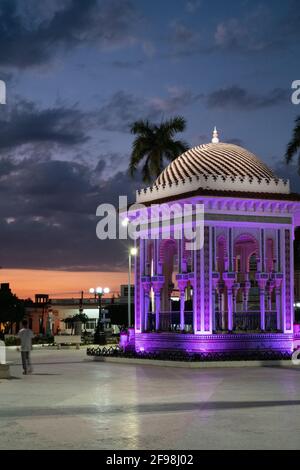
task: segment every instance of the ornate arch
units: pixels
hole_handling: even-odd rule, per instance
[[[248,240],[253,242],[255,246],[255,253],[258,257],[259,255],[259,245],[258,241],[255,236],[248,232],[244,232],[235,237],[234,242],[234,249],[235,251],[236,244],[240,241],[248,241]]]
[[[159,262],[163,263],[165,261],[165,257],[169,247],[172,246],[175,248],[174,253],[175,255],[177,252],[177,250],[176,241],[172,239],[165,239],[167,240],[162,240],[159,247]]]
[[[235,237],[234,242],[234,256],[237,256],[237,248],[238,244],[243,242],[247,243],[248,242],[254,246],[251,246],[250,244],[248,252],[245,254],[246,258],[244,260],[247,272],[249,272],[250,268],[250,260],[253,255],[255,255],[256,259],[259,257],[259,245],[258,241],[255,236],[248,232],[244,232]]]

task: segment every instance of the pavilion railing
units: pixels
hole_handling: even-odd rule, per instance
[[[277,312],[275,311],[267,311],[265,315],[265,327],[266,331],[275,330],[277,330]]]
[[[244,331],[261,332],[261,313],[257,310],[250,310],[252,311],[238,312],[233,313],[233,331],[237,332],[240,331]],[[180,311],[166,311],[164,312],[160,312],[159,317],[159,330],[169,332],[181,332],[180,317]],[[265,313],[265,331],[277,331],[277,315],[276,311],[267,311]],[[223,316],[220,312],[216,311],[215,314],[215,331],[220,332],[228,330],[227,319],[227,312],[223,312]],[[193,311],[184,311],[184,327],[183,331],[190,333],[193,332]],[[155,331],[155,326],[156,322],[155,313],[149,313],[149,324],[147,330],[150,331]]]
[[[233,331],[261,331],[261,312],[257,310],[258,311],[253,311],[237,312],[233,313]],[[277,328],[277,315],[276,311],[265,311],[265,331],[275,331]],[[215,315],[215,331],[227,331],[227,312],[223,312],[223,316],[218,310]]]
[[[159,317],[160,321],[159,328],[160,331],[177,332],[181,332],[180,317],[180,311],[169,311],[167,312],[160,312]],[[184,311],[184,332],[193,332],[193,311]],[[150,316],[150,331],[155,331],[155,315],[153,312]]]
[[[247,331],[253,331],[260,330],[261,324],[261,316],[260,311],[251,311],[247,312],[242,312],[234,313],[233,316],[233,322],[234,330]]]

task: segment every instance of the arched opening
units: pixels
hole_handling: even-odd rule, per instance
[[[235,331],[249,330],[254,331],[259,330],[260,326],[259,295],[259,290],[257,285],[256,276],[258,265],[258,252],[259,254],[258,242],[252,234],[248,233],[244,233],[238,236],[234,243],[234,251],[235,263],[237,274],[237,288],[235,294],[235,299],[233,309],[233,323]]]
[[[160,249],[160,262],[162,266],[162,274],[165,280],[163,289],[162,290],[162,297],[161,306],[163,312],[172,311],[172,303],[171,299],[173,291],[175,287],[175,280],[177,268],[176,263],[177,248],[175,240],[168,239],[161,242]]]
[[[218,237],[217,242],[217,259],[216,257],[217,263],[217,269],[219,273],[223,273],[225,271],[226,267],[226,240],[224,235],[222,235]]]

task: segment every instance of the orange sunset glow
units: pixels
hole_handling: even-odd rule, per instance
[[[34,298],[35,293],[42,293],[49,294],[53,297],[77,297],[82,290],[87,294],[90,287],[95,287],[99,285],[105,287],[109,287],[111,292],[117,295],[120,289],[120,284],[127,284],[127,273],[123,272],[80,272],[49,270],[17,269],[2,269],[0,272],[0,281],[10,283],[11,290],[21,298]]]

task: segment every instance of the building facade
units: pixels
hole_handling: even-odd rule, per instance
[[[29,327],[35,335],[51,335],[55,334],[59,331],[60,327],[60,319],[57,311],[53,310],[50,302],[48,294],[35,294],[35,301],[30,305],[26,307],[25,312],[25,317],[28,321]]]
[[[300,225],[300,196],[290,192],[289,182],[281,179],[257,157],[247,150],[232,144],[220,143],[215,129],[212,142],[189,150],[172,162],[159,176],[153,186],[137,192],[136,205],[126,213],[130,221],[151,219],[151,236],[148,223],[141,223],[140,238],[136,241],[138,252],[135,262],[135,331],[129,339],[130,346],[139,351],[181,350],[187,352],[271,351],[292,352],[294,345],[294,287],[293,244],[295,228]],[[194,213],[188,218],[177,217],[183,214],[185,205],[193,208],[203,207],[202,244],[198,249],[188,249],[189,241],[185,236],[178,237],[179,229],[185,224],[189,225],[191,230],[196,230],[199,223]],[[171,209],[173,216],[165,221],[162,208],[157,222],[153,218],[153,206]],[[178,298],[178,308],[170,301],[175,292]]]

